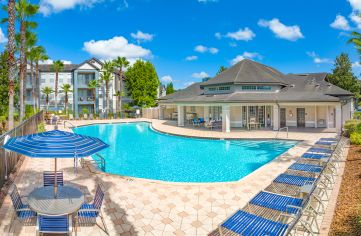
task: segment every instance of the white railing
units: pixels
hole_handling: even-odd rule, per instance
[[[279,128],[276,134],[275,139],[279,138],[278,137],[279,132],[282,130],[286,130],[287,134],[287,139],[289,135],[289,131],[288,126],[284,126],[286,127]]]
[[[66,120],[65,122],[64,120],[64,128],[67,128],[67,127],[66,124],[72,125],[69,127],[68,128],[76,128],[78,127],[76,126],[70,122]]]

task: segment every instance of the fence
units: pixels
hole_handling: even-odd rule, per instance
[[[160,108],[159,107],[155,107],[153,108],[142,108],[142,116],[143,118],[154,119],[159,119],[160,112]]]
[[[12,137],[26,135],[38,132],[37,131],[37,127],[43,120],[43,111],[39,112],[28,119],[19,124],[18,126],[11,130],[0,136],[0,145],[3,145],[6,134]],[[6,152],[2,147],[0,150],[0,190],[6,181],[6,177],[8,177],[20,159],[21,155],[13,152]]]

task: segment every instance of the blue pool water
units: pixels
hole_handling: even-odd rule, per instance
[[[111,146],[107,149],[103,150],[100,154],[105,157],[106,163],[105,171],[109,173],[158,180],[177,182],[217,182],[236,181],[249,174],[258,168],[269,162],[295,145],[296,141],[264,140],[237,140],[237,141],[188,138],[163,134],[152,130],[148,123],[140,122],[135,123],[117,124],[102,124],[79,127],[74,130],[77,133],[97,137],[101,139]]]

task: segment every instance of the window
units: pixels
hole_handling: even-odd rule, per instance
[[[212,87],[212,88],[207,89],[210,91],[217,91],[217,88],[216,87]]]
[[[242,86],[242,90],[256,90],[257,88],[257,86],[251,85],[244,85],[246,86]]]
[[[270,90],[273,88],[270,86],[257,86],[257,90]]]
[[[191,106],[190,109],[190,111],[194,113],[195,112],[196,112],[195,106]]]
[[[41,79],[41,82],[42,84],[46,82],[46,80],[45,79]]]
[[[54,78],[50,78],[50,83],[54,83]]]
[[[224,87],[219,87],[219,90],[222,91],[229,91],[230,90],[230,86],[222,86]]]
[[[264,90],[262,91],[267,90],[272,90],[272,87],[270,86],[264,86],[248,85],[244,85],[243,87],[242,85],[242,90]]]

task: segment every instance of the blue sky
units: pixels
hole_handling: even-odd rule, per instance
[[[352,45],[346,43],[351,30],[361,30],[361,20],[355,16],[361,9],[361,0],[255,0],[251,1],[229,0],[174,0],[170,1],[160,0],[40,0],[41,12],[36,18],[39,24],[37,31],[39,38],[39,43],[45,47],[51,59],[59,59],[79,63],[92,56],[102,59],[110,59],[118,55],[127,57],[132,61],[138,58],[151,60],[156,67],[160,79],[164,82],[173,81],[177,88],[182,88],[191,83],[199,81],[205,76],[213,76],[221,65],[228,66],[243,58],[249,58],[276,68],[285,73],[291,73],[330,71],[334,58],[342,52],[347,52],[355,63],[354,70],[358,76],[361,70],[357,63],[359,59]],[[0,36],[0,43],[5,46],[6,28],[3,24]]]

